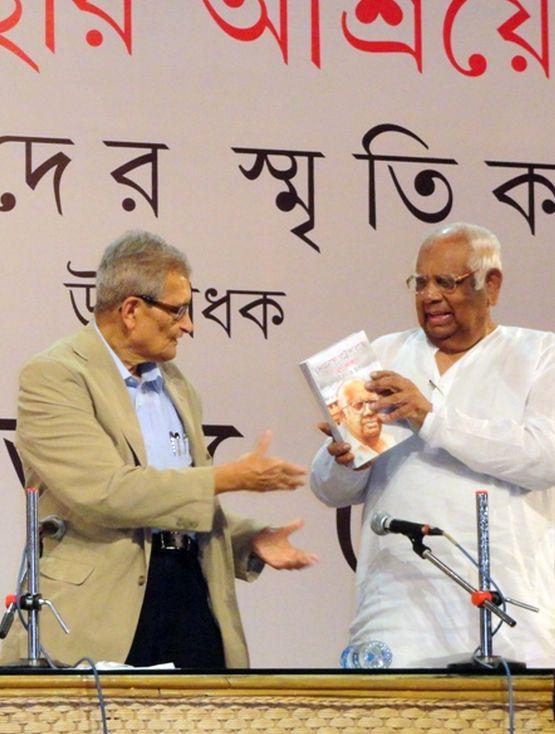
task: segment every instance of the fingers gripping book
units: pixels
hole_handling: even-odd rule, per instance
[[[393,424],[382,424],[381,413],[373,408],[378,395],[366,389],[365,385],[370,379],[371,372],[382,369],[363,330],[346,337],[300,363],[300,367],[317,401],[330,428],[334,441],[350,443],[354,458],[352,468],[361,468],[408,436],[406,428]]]

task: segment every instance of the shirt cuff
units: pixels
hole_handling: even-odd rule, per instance
[[[260,557],[255,554],[251,553],[249,556],[247,563],[247,573],[260,574],[264,568],[266,564]]]
[[[331,441],[327,441],[318,451],[312,463],[310,478],[310,486],[315,495],[326,504],[333,503],[333,506],[340,506],[335,503],[344,499],[346,504],[350,504],[350,499],[363,490],[367,484],[373,466],[358,471],[350,467],[339,465],[326,449]]]

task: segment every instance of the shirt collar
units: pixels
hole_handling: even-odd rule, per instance
[[[162,391],[164,382],[162,374],[158,365],[154,362],[146,362],[138,365],[138,370],[140,382],[142,385],[158,392]]]
[[[126,384],[131,387],[136,387],[141,383],[149,383],[149,387],[156,390],[161,390],[163,386],[163,377],[158,365],[154,362],[146,362],[138,365],[139,379],[131,373],[111,347],[100,330],[95,320],[93,322],[96,331],[112,358],[122,378]]]

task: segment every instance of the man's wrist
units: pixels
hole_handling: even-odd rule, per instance
[[[237,490],[237,480],[238,470],[235,462],[215,466],[213,467],[214,475],[214,488],[215,494],[219,494]]]

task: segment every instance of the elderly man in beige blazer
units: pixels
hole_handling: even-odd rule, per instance
[[[230,491],[292,490],[304,483],[304,468],[266,454],[271,435],[266,431],[253,451],[230,463],[213,467],[203,439],[200,398],[173,362],[179,338],[193,331],[188,309],[191,299],[190,268],[183,254],[154,235],[138,232],[126,234],[107,249],[98,270],[95,322],[33,358],[21,371],[17,439],[28,486],[40,487],[40,517],[52,514],[64,519],[66,530],[61,541],[46,537],[40,566],[42,595],[56,605],[71,631],[66,637],[50,613],[41,615],[41,642],[51,656],[71,664],[81,657],[125,662],[133,648],[132,663],[140,665],[173,662],[182,667],[211,667],[219,658],[210,651],[193,654],[169,648],[187,646],[189,633],[195,634],[196,620],[187,619],[185,632],[181,629],[189,601],[179,598],[181,584],[197,583],[199,613],[213,629],[216,648],[221,638],[222,663],[229,667],[247,667],[248,655],[237,604],[234,577],[253,580],[266,562],[276,568],[300,568],[314,562],[315,556],[291,546],[288,535],[301,524],[298,520],[275,530],[222,510],[217,495]],[[145,364],[159,368],[164,394],[188,443],[186,466],[148,464],[148,445],[128,386],[140,380]],[[147,590],[156,584],[168,561],[176,577],[165,581],[176,599],[162,599],[164,625],[165,647],[152,649],[149,638],[159,612],[146,607],[157,601]],[[3,647],[3,660],[26,656],[26,639],[22,629],[14,629]],[[176,451],[174,438],[167,451]]]

